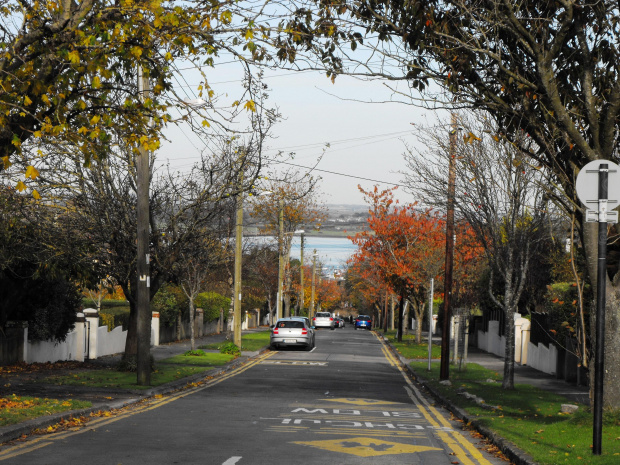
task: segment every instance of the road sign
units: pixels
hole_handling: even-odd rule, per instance
[[[580,200],[586,207],[586,221],[591,222],[601,221],[614,223],[618,221],[618,211],[613,211],[620,203],[620,167],[613,162],[606,160],[595,160],[583,167],[577,176],[576,185],[577,194]],[[599,174],[601,171],[601,165],[607,165],[608,182],[607,183],[607,202],[599,200]],[[602,213],[605,218],[600,218]]]

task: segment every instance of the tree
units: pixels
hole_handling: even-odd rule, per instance
[[[368,261],[368,269],[377,274],[400,298],[398,326],[398,340],[402,342],[403,326],[403,315],[406,299],[415,303],[414,308],[417,321],[421,323],[424,310],[423,304],[427,286],[431,278],[436,278],[440,270],[442,244],[444,239],[443,224],[439,217],[428,210],[421,212],[416,210],[416,204],[406,205],[402,207],[396,204],[393,198],[392,190],[378,191],[376,186],[373,191],[367,192],[360,187],[371,207],[368,222],[370,231],[363,231],[350,239],[360,248],[353,257],[354,261]],[[421,324],[417,324],[417,340],[421,342]]]
[[[215,265],[224,261],[226,254],[219,237],[207,228],[206,231],[199,233],[200,240],[194,241],[188,241],[185,245],[184,250],[180,252],[178,261],[173,264],[175,273],[188,300],[189,310],[190,334],[190,339],[191,351],[195,350],[195,302],[198,296],[204,289],[206,285],[206,279],[211,268]]]
[[[267,305],[267,312],[269,316],[269,322],[273,321],[274,303],[277,297],[278,277],[278,253],[274,246],[270,244],[266,244],[258,247],[253,247],[244,258],[244,269],[247,277],[243,282],[245,288],[256,288],[256,291],[250,290],[250,294],[262,295]]]
[[[290,316],[292,276],[289,261],[291,247],[294,232],[301,227],[317,228],[326,216],[323,205],[319,203],[315,189],[317,180],[309,176],[294,172],[281,174],[280,179],[275,178],[266,180],[263,190],[272,194],[256,197],[251,215],[264,225],[266,233],[272,234],[278,238],[278,249],[284,261],[285,272],[283,294],[285,306],[283,316]],[[280,231],[280,215],[282,219],[282,231]]]
[[[10,320],[29,321],[29,337],[34,340],[64,340],[67,334],[74,326],[77,311],[81,308],[81,298],[75,282],[79,279],[89,279],[91,264],[80,259],[81,254],[90,249],[82,240],[83,236],[77,231],[73,240],[66,235],[67,215],[42,205],[30,196],[22,194],[4,184],[0,190],[0,329]]]
[[[407,83],[415,102],[427,107],[472,108],[486,111],[496,123],[496,136],[517,145],[533,165],[548,169],[550,184],[561,186],[552,195],[570,216],[575,213],[584,247],[589,278],[595,288],[597,284],[597,227],[584,221],[585,209],[576,201],[575,182],[579,170],[589,161],[605,159],[619,162],[620,69],[617,1],[605,0],[585,6],[575,1],[558,2],[532,1],[513,3],[494,0],[483,3],[463,0],[401,2],[392,0],[316,2],[314,9],[303,3],[292,18],[284,18],[280,36],[280,59],[294,61],[300,50],[312,50],[333,77],[340,73],[363,74]],[[607,373],[604,382],[605,407],[620,407],[620,339],[614,331],[607,331],[605,340]],[[613,262],[606,276],[606,328],[620,327],[620,262]],[[608,246],[614,254],[620,245],[609,240]],[[398,88],[395,94],[408,98],[407,93]],[[369,60],[378,53],[384,55],[382,60]],[[351,54],[349,50],[359,48],[362,53]]]
[[[22,147],[28,141],[34,144],[71,144],[85,165],[106,155],[113,131],[124,132],[126,146],[153,150],[158,147],[163,127],[171,121],[170,108],[181,100],[172,88],[180,71],[177,63],[193,64],[202,75],[203,83],[195,90],[207,104],[200,109],[181,106],[186,115],[200,113],[205,126],[222,123],[241,111],[254,110],[257,104],[250,94],[240,98],[230,114],[218,113],[214,108],[216,94],[209,84],[205,70],[215,65],[217,53],[222,50],[238,55],[232,43],[242,45],[256,59],[260,58],[260,47],[252,42],[255,25],[241,6],[227,2],[186,1],[181,4],[173,2],[117,2],[105,0],[79,2],[63,1],[51,4],[34,1],[6,0],[0,10],[0,115],[0,154],[5,168],[11,165],[13,155],[23,154]],[[145,101],[137,90],[137,70],[141,67],[152,83],[152,96]],[[23,172],[27,178],[16,183],[20,191],[26,189],[25,181],[36,178],[36,169],[29,162]]]
[[[444,205],[447,179],[442,169],[452,162],[455,175],[455,209],[472,229],[485,254],[490,271],[490,278],[487,291],[494,304],[505,312],[505,350],[503,388],[514,389],[514,376],[515,332],[514,319],[531,269],[537,265],[532,260],[541,246],[545,231],[547,195],[539,171],[528,165],[521,151],[505,141],[485,136],[485,140],[480,139],[469,141],[474,132],[494,132],[486,125],[474,127],[461,120],[466,129],[465,141],[458,143],[455,152],[447,150],[448,134],[430,130],[420,134],[425,150],[417,156],[411,153],[407,158],[409,187],[433,205]],[[495,293],[494,283],[498,279],[504,290],[500,297]]]

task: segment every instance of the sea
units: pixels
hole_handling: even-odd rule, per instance
[[[311,265],[314,250],[316,250],[317,256],[317,264],[321,264],[323,274],[330,274],[336,271],[346,269],[347,262],[358,248],[347,237],[334,237],[312,236],[304,235],[304,261],[307,266]],[[295,235],[291,247],[291,259],[300,259],[301,251],[301,241],[299,235]],[[266,242],[275,242],[275,237],[261,236],[260,239]],[[257,240],[258,236],[252,239]]]

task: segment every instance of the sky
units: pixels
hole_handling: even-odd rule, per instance
[[[323,153],[322,159],[313,174],[322,178],[319,184],[320,200],[327,204],[341,204],[364,205],[364,198],[357,188],[359,183],[366,191],[377,184],[382,190],[400,183],[403,176],[397,172],[404,169],[403,154],[406,150],[405,143],[415,145],[415,127],[436,125],[436,114],[410,105],[390,102],[391,93],[384,84],[378,81],[364,81],[340,75],[333,84],[323,73],[266,70],[264,82],[269,86],[269,105],[276,105],[283,118],[272,130],[273,138],[267,141],[263,155],[268,159],[280,151],[295,153],[294,159],[287,160],[305,173],[305,167],[313,167]],[[188,128],[171,128],[167,135],[171,142],[163,144],[157,155],[159,163],[169,162],[171,167],[183,170],[199,159],[202,143],[194,138]],[[239,66],[231,63],[218,66],[209,74],[209,82],[216,92],[222,94],[221,102],[233,101],[240,92],[242,74]],[[188,71],[183,80],[183,87],[189,100],[196,97],[191,88],[198,86],[200,78]],[[415,199],[400,186],[395,195],[401,202],[410,202]],[[385,103],[363,103],[370,101]],[[291,165],[280,165],[286,168]]]

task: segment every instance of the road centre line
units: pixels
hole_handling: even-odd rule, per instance
[[[235,465],[238,461],[242,459],[242,457],[240,456],[233,456],[224,462],[222,465]]]
[[[56,432],[45,436],[41,436],[28,440],[24,443],[4,449],[0,453],[0,461],[19,456],[52,444],[59,440],[63,440],[69,437],[99,428],[118,421],[130,416],[155,409],[171,402],[212,387],[257,365],[266,359],[274,355],[276,352],[267,352],[249,363],[240,366],[234,369],[229,372],[205,382],[205,384],[167,395],[166,398],[160,395],[145,399],[138,404],[134,404],[122,407],[111,417],[91,419],[89,422],[81,426],[76,430]]]
[[[476,465],[467,457],[467,453],[476,460],[479,465],[492,465],[477,448],[463,437],[459,432],[452,429],[448,432],[443,428],[438,428],[437,434],[444,442],[456,455],[463,465]],[[420,411],[431,424],[440,427],[440,423],[445,427],[451,425],[421,394],[407,375],[401,365],[391,351],[387,350],[386,358],[393,359],[407,384],[405,389],[411,399],[418,407]],[[381,340],[385,348],[385,343],[375,334],[378,339]],[[462,450],[461,445],[467,450]]]

